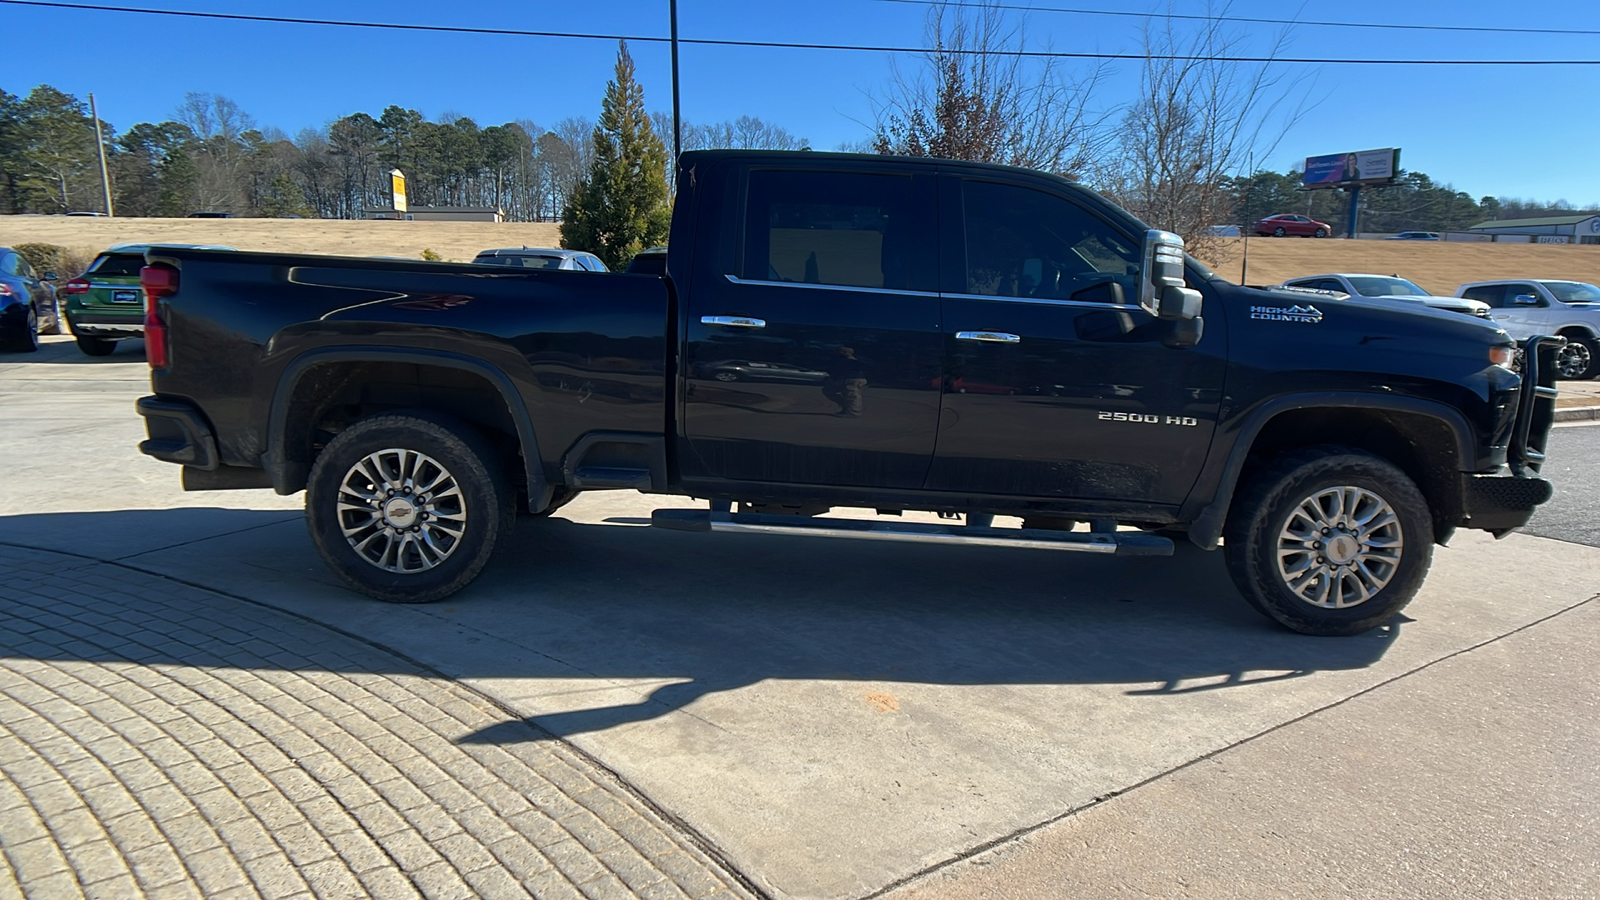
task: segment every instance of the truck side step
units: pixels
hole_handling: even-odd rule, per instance
[[[1039,529],[979,527],[915,522],[892,522],[724,512],[690,509],[659,509],[652,512],[651,526],[679,531],[755,533],[797,535],[817,537],[1028,548],[1073,551],[1122,556],[1173,556],[1174,544],[1170,538],[1138,532],[1078,533]]]

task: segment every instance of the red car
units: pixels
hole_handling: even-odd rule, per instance
[[[1267,217],[1258,221],[1250,229],[1256,235],[1281,237],[1291,235],[1306,237],[1324,238],[1332,233],[1331,226],[1302,215],[1282,214]]]

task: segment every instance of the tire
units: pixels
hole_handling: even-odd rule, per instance
[[[1250,479],[1234,499],[1225,533],[1224,553],[1229,573],[1241,593],[1256,609],[1291,630],[1310,635],[1339,636],[1359,634],[1388,621],[1411,600],[1423,582],[1431,562],[1434,533],[1429,504],[1410,478],[1392,463],[1357,449],[1320,445],[1284,454]],[[1357,516],[1370,515],[1368,526],[1342,531],[1351,523],[1344,506],[1351,506]],[[1330,525],[1337,543],[1323,540]],[[1373,528],[1369,522],[1385,520],[1392,513],[1392,521]],[[1335,568],[1335,553],[1350,565]],[[1279,555],[1284,547],[1292,548],[1290,554]]]
[[[1280,238],[1286,236],[1286,229],[1280,226],[1274,229],[1273,235]]]
[[[400,411],[365,417],[345,429],[324,448],[312,468],[306,491],[307,526],[313,543],[328,566],[349,586],[376,599],[396,603],[427,603],[447,597],[471,583],[508,535],[515,518],[514,498],[500,457],[476,428],[452,418],[427,411]],[[438,497],[414,488],[411,478],[441,484],[440,475],[457,488]],[[361,496],[369,493],[373,502],[338,505]]]
[[[1566,380],[1585,380],[1600,375],[1600,339],[1571,337],[1566,346],[1557,351],[1555,364],[1557,377]]]
[[[1327,229],[1321,228],[1317,228],[1314,233],[1314,237],[1319,239],[1328,237],[1328,233]]]
[[[115,351],[116,340],[83,336],[76,336],[76,342],[79,349],[86,355],[94,357],[102,357],[110,355]]]
[[[39,349],[38,320],[31,307],[26,318],[8,328],[0,326],[0,349],[11,352],[34,352]]]

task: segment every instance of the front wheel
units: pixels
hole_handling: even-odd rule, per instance
[[[1314,233],[1314,237],[1319,239],[1327,237],[1328,233],[1327,229],[1321,228],[1317,228]]]
[[[1263,613],[1291,630],[1310,635],[1354,635],[1387,622],[1415,596],[1431,563],[1434,527],[1427,502],[1412,480],[1396,466],[1370,454],[1349,448],[1322,446],[1286,454],[1249,480],[1235,499],[1225,533],[1225,557],[1231,577],[1247,601]]]
[[[515,515],[514,498],[498,455],[480,433],[467,424],[429,411],[382,413],[358,421],[333,438],[317,458],[308,480],[306,500],[308,530],[313,542],[326,563],[352,588],[386,602],[421,603],[439,600],[463,588],[477,576],[510,529]]]
[[[1566,344],[1558,350],[1555,360],[1555,369],[1558,377],[1565,380],[1582,380],[1594,377],[1600,373],[1600,339],[1569,338]]]
[[[1280,226],[1274,229],[1273,234],[1277,237],[1282,237],[1286,236],[1286,229]]]

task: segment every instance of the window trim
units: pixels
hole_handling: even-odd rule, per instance
[[[732,284],[770,286],[816,290],[860,292],[865,293],[936,298],[944,295],[934,292],[905,289],[906,290],[860,286],[802,282],[774,281],[762,279],[745,279],[730,273],[724,273],[724,277]]]

